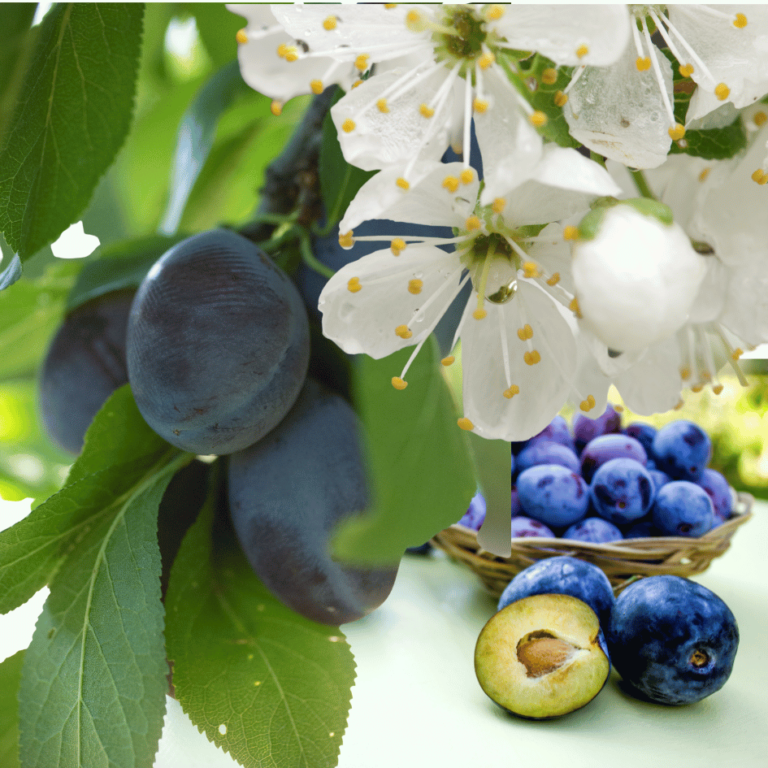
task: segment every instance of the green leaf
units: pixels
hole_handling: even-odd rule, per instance
[[[36,9],[37,3],[1,3],[0,8],[0,147],[2,143],[2,136],[9,117],[12,113],[30,51],[29,41],[34,35],[28,34]]]
[[[4,660],[0,665],[0,764],[5,768],[19,768],[18,745],[18,732],[19,728],[17,695],[25,652],[22,650]]]
[[[20,754],[22,766],[87,766],[91,768],[152,768],[163,724],[168,671],[163,642],[163,609],[160,590],[161,559],[157,541],[157,510],[166,486],[185,455],[169,463],[162,461],[146,471],[127,493],[115,500],[91,524],[56,574],[25,658],[19,692]],[[77,483],[81,487],[95,476],[90,476]]]
[[[242,17],[227,10],[224,4],[212,3],[183,3],[183,10],[195,17],[198,31],[205,47],[215,67],[220,67],[230,61],[237,58],[237,49],[236,34],[238,30],[245,26],[245,21]]]
[[[270,594],[254,574],[239,547],[226,515],[219,515],[214,525],[214,504],[210,501],[186,536],[174,564],[166,600],[168,656],[172,663],[175,693],[185,712],[206,736],[247,768],[331,768],[336,765],[349,711],[355,664],[352,653],[340,629],[311,622],[287,608]]]
[[[80,4],[56,5],[42,21],[27,78],[0,153],[0,229],[22,262],[56,238],[83,213],[100,177],[112,162],[130,127],[142,30],[143,4]]]
[[[564,147],[578,148],[580,144],[571,137],[562,107],[557,106],[554,101],[556,93],[564,91],[570,81],[573,68],[569,67],[556,68],[554,62],[539,54],[519,63],[523,70],[519,76],[512,71],[503,59],[499,61],[505,68],[510,81],[535,109],[544,113],[547,117],[547,122],[537,130],[546,139]],[[547,69],[556,69],[557,77],[555,83],[548,84],[543,81],[542,74]]]
[[[238,62],[234,60],[214,74],[201,89],[185,113],[179,126],[171,184],[171,196],[160,229],[167,234],[174,234],[179,226],[186,203],[214,142],[217,126],[222,113],[242,94],[250,90],[241,77]]]
[[[21,280],[8,290],[0,291],[0,380],[30,375],[35,372],[63,316],[66,298],[81,264],[71,261],[60,261],[48,269],[44,276],[35,281]]]
[[[150,235],[99,248],[86,260],[67,299],[67,313],[88,301],[109,292],[130,288],[138,288],[146,275],[157,260],[171,247],[188,236],[184,234],[171,237],[160,235]]]
[[[351,519],[340,528],[334,540],[334,553],[343,560],[371,564],[397,563],[407,547],[419,545],[463,516],[477,487],[465,435],[457,425],[455,407],[446,383],[440,372],[440,358],[435,339],[431,336],[408,370],[408,388],[399,392],[391,386],[391,377],[399,374],[413,350],[408,348],[380,360],[362,356],[353,373],[353,398],[362,423],[372,488],[372,506],[364,516]]]
[[[359,190],[375,173],[364,171],[347,163],[343,156],[336,129],[329,112],[326,116],[323,125],[323,132],[319,163],[321,193],[326,212],[326,229],[330,228],[341,220],[348,206]],[[335,104],[344,94],[340,89],[334,101]]]

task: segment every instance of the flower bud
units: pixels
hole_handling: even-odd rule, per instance
[[[673,222],[670,209],[661,203],[642,198],[618,203],[611,201],[587,215],[579,225],[579,237],[572,246],[572,270],[580,314],[584,325],[610,348],[619,351],[638,351],[673,334],[686,322],[705,273],[705,259],[695,251],[683,229]]]

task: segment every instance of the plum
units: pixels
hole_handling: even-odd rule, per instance
[[[643,465],[631,458],[616,458],[608,461],[596,470],[590,486],[590,494],[593,505],[599,516],[617,525],[630,523],[644,517],[649,511],[654,500],[654,488],[652,479]]]
[[[537,520],[522,515],[518,515],[511,518],[511,538],[555,538],[554,532],[547,526]]]
[[[486,514],[486,502],[484,496],[478,490],[471,500],[470,504],[465,514],[456,523],[460,525],[478,531],[484,522]]]
[[[338,524],[350,517],[364,513],[370,503],[358,424],[354,411],[344,399],[330,392],[312,379],[308,379],[295,405],[279,425],[260,441],[244,450],[230,454],[228,462],[228,492],[230,512],[238,539],[254,571],[273,594],[296,612],[316,622],[337,625],[361,618],[382,603],[391,591],[398,569],[397,563],[381,567],[366,567],[344,564],[333,558],[330,549],[330,540]]]
[[[497,611],[517,600],[533,595],[542,594],[566,594],[579,599],[586,603],[599,617],[601,624],[605,625],[609,618],[614,602],[614,595],[609,579],[600,568],[583,560],[569,556],[555,556],[540,560],[521,571],[512,579],[503,592],[498,602]]]
[[[688,480],[694,482],[699,482],[711,457],[712,447],[711,440],[705,431],[695,423],[685,420],[679,420],[670,423],[661,428],[653,438],[652,449],[657,468],[666,473],[675,480]]]
[[[128,375],[137,405],[148,425],[172,445],[199,454],[227,454],[244,448],[260,439],[281,421],[297,398],[306,376],[309,357],[309,332],[306,311],[294,285],[256,245],[232,231],[215,230],[190,237],[168,250],[155,264],[139,288],[131,308],[127,336]]]
[[[591,543],[608,543],[620,540],[624,537],[617,526],[599,517],[589,517],[571,526],[563,533],[562,538]]]
[[[560,594],[539,594],[515,601],[493,615],[480,632],[475,649],[474,662],[476,677],[483,691],[499,706],[516,715],[529,719],[548,719],[572,712],[588,704],[603,688],[610,674],[611,666],[605,641],[596,614],[587,604],[572,596]]]
[[[568,526],[585,517],[589,502],[589,488],[581,477],[562,465],[543,464],[534,466],[520,473],[517,480],[517,489],[520,505],[527,515],[551,527]]]
[[[736,619],[722,599],[700,584],[677,576],[662,575],[648,577],[629,585],[617,598],[606,635],[612,660],[628,691],[641,698],[662,704],[679,705],[696,702],[714,693],[724,685],[731,673],[738,647],[739,635]]]
[[[49,345],[43,364],[39,384],[39,407],[43,428],[53,442],[70,453],[77,454],[81,451],[85,434],[95,415],[114,390],[128,382],[126,358],[126,336],[129,313],[135,291],[128,289],[108,293],[90,300],[69,313]]]
[[[574,451],[561,443],[542,438],[531,441],[518,455],[516,459],[516,465],[518,474],[533,466],[543,464],[561,464],[577,474],[580,470],[580,462]]]
[[[692,482],[682,480],[669,482],[659,490],[651,510],[653,524],[664,535],[690,537],[699,537],[711,529],[715,519],[714,509],[711,498],[704,488]]]
[[[586,444],[599,435],[620,432],[621,416],[612,405],[608,404],[600,417],[594,418],[579,413],[574,420],[573,425],[574,440],[577,452],[581,452]]]
[[[649,460],[652,459],[652,445],[653,439],[657,433],[657,429],[651,425],[639,422],[634,422],[629,424],[621,430],[623,434],[632,437],[640,442],[647,453]]]
[[[631,458],[645,466],[648,457],[645,450],[640,442],[629,436],[621,434],[607,434],[596,437],[585,446],[580,455],[581,463],[581,473],[586,482],[590,483],[597,469],[610,460],[620,458]]]
[[[733,495],[729,484],[726,478],[718,471],[707,467],[698,483],[707,493],[710,497],[713,503],[715,518],[715,524],[720,524],[729,518],[733,507]]]

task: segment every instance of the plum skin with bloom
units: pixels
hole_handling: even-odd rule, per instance
[[[590,486],[590,496],[596,511],[603,518],[615,524],[626,524],[638,520],[646,515],[651,508],[654,498],[654,488],[652,479],[643,465],[633,459],[627,458],[616,458],[608,461],[596,470]]]
[[[698,537],[710,530],[715,519],[714,507],[708,493],[700,486],[689,481],[679,480],[665,484],[657,494],[651,511],[653,523],[664,535],[691,537]]]
[[[737,620],[722,599],[701,585],[677,576],[663,575],[644,578],[628,586],[616,600],[606,634],[611,660],[630,691],[644,699],[670,705],[680,705],[696,702],[714,693],[724,685],[731,673],[739,641]]]
[[[622,434],[606,434],[595,437],[585,446],[581,453],[581,472],[586,482],[590,483],[596,470],[611,459],[622,458],[634,459],[643,465],[647,464],[647,453],[640,442],[629,436]]]
[[[695,423],[685,420],[672,421],[660,429],[653,439],[652,450],[657,468],[663,471],[676,480],[689,480],[695,482],[700,480],[711,457],[712,449],[711,440],[705,431]]]
[[[515,601],[532,595],[552,593],[569,595],[580,599],[592,608],[598,616],[601,626],[606,627],[614,604],[614,595],[609,579],[601,569],[591,563],[569,556],[546,557],[521,571],[510,581],[499,599],[497,610],[500,610]]]
[[[557,527],[570,525],[582,519],[586,515],[589,503],[589,489],[583,478],[562,465],[544,464],[534,466],[520,473],[517,480],[518,497],[523,511],[529,516],[549,526]]]
[[[624,538],[619,528],[612,523],[599,517],[589,517],[569,527],[563,534],[562,538],[591,543],[608,543],[620,540]]]
[[[574,451],[561,443],[546,439],[538,439],[533,441],[517,455],[515,464],[518,474],[535,465],[548,464],[559,464],[578,474],[580,470],[579,460]]]

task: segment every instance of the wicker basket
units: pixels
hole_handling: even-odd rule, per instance
[[[434,545],[468,566],[479,576],[488,592],[498,597],[512,578],[523,569],[542,559],[559,555],[569,555],[595,564],[606,573],[617,594],[636,577],[669,574],[686,577],[703,572],[714,558],[721,556],[728,548],[735,530],[750,518],[754,499],[750,494],[739,492],[730,518],[724,523],[698,538],[670,537],[654,537],[624,540],[614,544],[594,544],[554,538],[513,538],[511,557],[503,558],[480,548],[475,530],[456,524],[442,531],[431,540]]]

